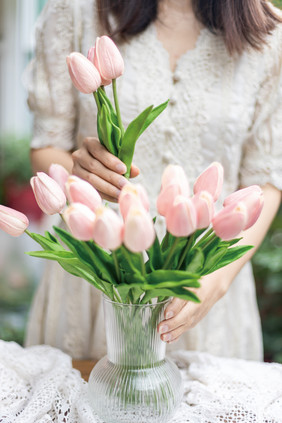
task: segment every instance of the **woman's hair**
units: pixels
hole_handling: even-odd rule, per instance
[[[212,32],[218,34],[222,34],[226,44],[228,51],[232,54],[236,52],[241,53],[248,45],[258,50],[260,50],[265,40],[266,35],[270,33],[281,20],[275,12],[275,10],[268,0],[192,0],[195,15],[200,22]],[[110,36],[117,38],[126,39],[141,32],[152,22],[157,18],[158,4],[158,0],[97,0],[98,13],[101,23]],[[116,23],[113,28],[113,21]]]

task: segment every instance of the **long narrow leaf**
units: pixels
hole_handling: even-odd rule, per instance
[[[168,104],[169,100],[167,100],[167,101],[152,109],[144,124],[143,125],[139,135],[140,136],[153,121],[164,111]]]

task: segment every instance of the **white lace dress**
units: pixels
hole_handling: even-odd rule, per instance
[[[221,162],[225,170],[225,180],[221,200],[240,185],[271,183],[282,190],[282,86],[281,82],[282,40],[282,26],[278,27],[268,39],[268,44],[262,53],[249,51],[238,57],[229,57],[221,37],[212,34],[206,29],[202,30],[195,48],[180,57],[174,74],[170,69],[168,54],[156,36],[156,28],[152,23],[146,30],[121,48],[125,63],[125,75],[118,80],[119,98],[124,123],[128,124],[139,112],[151,104],[157,105],[169,98],[169,107],[145,132],[137,144],[134,161],[141,169],[139,180],[147,189],[152,202],[152,214],[154,214],[154,203],[159,190],[162,171],[168,163],[177,163],[184,167],[192,183],[197,175],[214,160]],[[65,0],[50,0],[38,21],[36,58],[30,66],[28,76],[29,104],[35,115],[32,148],[38,148],[51,145],[66,150],[77,148],[84,136],[96,136],[96,107],[92,95],[79,94],[73,87],[68,74],[65,58],[72,50],[81,50],[85,55],[100,31],[95,16],[94,0],[69,1]],[[106,350],[100,294],[89,284],[64,272],[56,263],[50,263],[47,268],[34,300],[29,322],[26,345],[46,343],[59,348],[76,358],[102,357]],[[185,333],[178,342],[169,345],[168,349],[181,349],[205,351],[216,355],[249,359],[262,359],[262,345],[260,323],[251,268],[249,264],[242,269],[227,293],[195,328]]]

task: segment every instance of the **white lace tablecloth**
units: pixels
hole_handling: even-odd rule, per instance
[[[237,359],[219,358],[203,353],[181,351],[173,354],[173,358],[180,368],[184,380],[185,392],[183,402],[170,423],[282,423],[282,365],[246,361]],[[0,423],[45,423],[49,422],[68,423],[98,423],[97,419],[92,413],[87,397],[87,384],[81,377],[79,371],[72,369],[72,362],[69,356],[56,349],[46,346],[36,346],[24,349],[17,344],[0,341]]]

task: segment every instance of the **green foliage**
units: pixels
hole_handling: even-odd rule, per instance
[[[253,265],[256,282],[258,302],[262,323],[265,357],[266,360],[279,362],[282,363],[282,206],[272,225],[263,243],[253,258]]]
[[[278,7],[282,9],[282,0],[273,0],[273,4]]]

